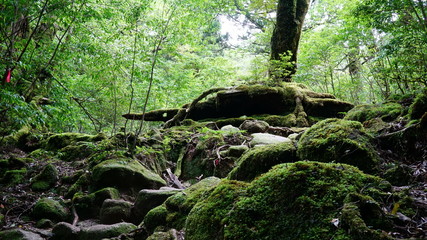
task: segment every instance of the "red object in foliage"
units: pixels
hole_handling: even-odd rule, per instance
[[[11,75],[11,71],[13,70],[9,69],[8,69],[6,74],[5,81],[6,83],[10,83]]]
[[[219,159],[215,159],[214,161],[214,165],[215,167],[219,165],[220,162]]]

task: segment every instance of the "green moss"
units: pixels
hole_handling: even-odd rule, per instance
[[[90,142],[79,142],[75,144],[77,145],[69,145],[62,148],[60,152],[61,152],[60,157],[62,160],[69,161],[77,161],[86,158],[90,156],[98,150],[98,148],[94,143]]]
[[[409,114],[411,119],[418,119],[422,117],[425,112],[427,112],[427,89],[424,89],[422,93],[418,95],[413,103],[410,107]]]
[[[103,187],[115,187],[121,190],[126,191],[138,191],[145,188],[158,188],[162,186],[166,185],[166,182],[158,175],[150,171],[138,162],[138,161],[130,159],[123,158],[121,159],[117,159],[107,160],[102,162],[93,168],[92,175],[92,180],[93,184],[96,188]]]
[[[372,139],[365,131],[360,122],[335,119],[327,119],[314,125],[303,134],[299,140],[297,154],[301,160],[305,160],[325,162],[335,162],[344,163],[359,167],[362,170],[371,173],[376,172],[379,158],[375,150],[370,142]]]
[[[348,112],[344,119],[349,120],[358,121],[363,123],[364,122],[375,118],[379,118],[387,122],[395,120],[399,116],[403,113],[403,107],[399,103],[393,102],[389,102],[381,104],[373,105],[359,105],[354,108]]]
[[[269,125],[279,127],[292,127],[297,126],[297,116],[296,118],[295,114],[292,113],[285,116],[271,115],[266,116],[266,117],[262,119],[267,122]]]
[[[69,215],[69,211],[58,201],[48,198],[43,198],[39,200],[38,200],[34,207],[32,214],[36,219],[45,219],[43,218],[49,219],[55,221],[64,221],[68,219]]]
[[[101,134],[96,135],[92,135],[77,133],[63,133],[59,134],[56,134],[51,136],[47,139],[45,148],[48,150],[55,150],[63,148],[69,145],[73,145],[77,143],[78,142],[96,142],[104,140],[106,138],[105,135]]]
[[[147,213],[144,219],[144,223],[147,229],[148,229],[152,232],[156,228],[159,226],[163,226],[168,228],[181,229],[185,226],[185,222],[189,213],[196,203],[201,200],[207,197],[209,194],[220,181],[221,180],[215,177],[210,177],[204,179],[181,192],[178,193],[168,198],[162,205],[151,210]]]
[[[85,173],[81,175],[75,183],[71,185],[71,186],[65,195],[66,198],[71,198],[78,192],[82,192],[86,190],[88,190],[90,183],[91,179],[89,174],[87,173]]]
[[[56,183],[58,179],[58,172],[56,168],[56,167],[51,164],[47,164],[38,175],[35,176],[31,185],[31,188],[35,191],[44,191],[49,189],[53,187]]]
[[[144,218],[144,225],[148,232],[153,232],[156,227],[161,226],[166,226],[167,224],[166,217],[167,219],[168,211],[164,205],[157,206],[159,207],[154,208],[148,212]]]
[[[192,209],[186,221],[186,239],[192,240],[213,239],[223,239],[224,231],[223,219],[227,218],[234,205],[238,198],[245,194],[246,183],[229,180],[223,180],[212,192],[207,199],[198,202]],[[210,216],[208,217],[199,217],[201,216]],[[246,240],[250,238],[242,238]],[[207,239],[206,236],[210,236]]]
[[[357,231],[358,227],[364,225],[372,227],[366,235],[370,239],[379,239],[377,233],[381,231],[387,223],[377,202],[381,199],[375,199],[367,195],[367,189],[372,187],[382,192],[382,179],[365,174],[356,168],[349,165],[312,162],[298,162],[286,164],[280,164],[267,173],[254,180],[246,187],[240,183],[223,181],[205,200],[199,201],[188,217],[186,225],[186,239],[210,240],[215,239],[344,239],[358,239],[353,233]],[[334,219],[342,219],[341,210],[348,203],[352,202],[356,198],[346,197],[354,193],[363,200],[353,212],[360,217],[356,223],[350,222],[337,228],[330,222]]]
[[[25,168],[21,168],[23,169],[9,170],[5,172],[3,177],[0,182],[3,183],[10,185],[14,185],[23,183],[26,181],[27,169]]]
[[[101,208],[102,204],[105,199],[119,199],[120,195],[117,189],[113,188],[104,188],[97,191],[86,195],[82,193],[76,193],[73,198],[73,203],[76,210],[79,216],[80,217],[85,219],[93,217],[97,217]]]
[[[270,170],[274,166],[281,163],[298,161],[296,154],[296,149],[292,142],[287,142],[283,143],[276,144],[259,147],[249,151],[240,158],[237,163],[237,166],[229,173],[228,178],[231,179],[245,181],[251,181],[256,177]]]
[[[221,177],[225,176],[232,169],[222,169],[222,171],[218,171],[214,164],[214,160],[217,159],[216,148],[220,146],[225,145],[224,138],[221,131],[217,131],[206,128],[200,130],[199,138],[195,139],[196,141],[191,144],[187,149],[187,152],[183,159],[181,167],[181,175],[180,177],[184,180],[194,179],[199,176],[217,176]]]

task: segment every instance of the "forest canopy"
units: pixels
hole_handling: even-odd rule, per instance
[[[134,122],[120,118],[122,114],[181,106],[210,88],[256,83],[275,84],[269,74],[270,65],[286,69],[290,59],[270,61],[271,49],[271,40],[276,24],[277,1],[267,0],[208,1],[204,0],[138,0],[77,0],[73,1],[57,0],[3,0],[0,4],[0,68],[2,72],[2,84],[0,90],[0,133],[5,136],[27,125],[43,130],[58,132],[104,132],[113,134],[125,128],[130,131],[138,127]],[[303,25],[296,72],[293,76],[293,81],[307,84],[314,90],[329,93],[355,104],[381,102],[398,95],[415,94],[427,85],[426,71],[427,63],[427,2],[422,0],[316,0],[311,2]],[[225,26],[238,25],[244,29],[237,41],[230,41],[238,31],[228,33],[224,32]]]

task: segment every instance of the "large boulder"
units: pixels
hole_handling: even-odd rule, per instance
[[[152,188],[157,189],[161,187],[166,185],[166,182],[158,175],[150,171],[137,161],[136,160],[123,158],[124,159],[117,159],[107,160],[102,162],[93,168],[92,177],[94,186],[98,188],[105,187],[115,187],[120,190],[127,191],[138,191],[142,189]]]
[[[229,179],[245,181],[250,181],[263,173],[267,172],[274,166],[281,163],[298,161],[298,157],[296,155],[296,148],[291,141],[286,141],[286,142],[258,147],[247,152],[237,161],[237,166],[229,173],[228,177]]]
[[[84,194],[80,192],[75,194],[73,198],[73,201],[75,209],[81,219],[86,219],[96,217],[99,215],[100,209],[103,203],[107,199],[119,199],[120,195],[117,189],[113,188],[104,188],[89,194]]]
[[[380,204],[387,196],[386,192],[391,190],[391,185],[380,178],[365,174],[351,165],[313,162],[297,162],[278,165],[270,171],[256,179],[249,184],[237,181],[224,180],[205,198],[198,202],[192,209],[188,216],[186,223],[186,240],[242,239],[376,239],[392,239],[383,234],[391,224],[381,208]]]
[[[35,191],[43,191],[47,190],[51,188],[55,185],[58,180],[58,171],[55,166],[51,164],[47,164],[38,175],[35,176],[31,185],[31,188]]]
[[[208,196],[209,192],[213,190],[215,186],[219,184],[220,179],[215,177],[208,177],[195,184],[181,192],[177,193],[170,197],[161,205],[149,211],[144,218],[144,225],[148,232],[152,233],[158,227],[164,227],[178,229],[182,229],[185,225],[185,223],[187,216],[195,204],[202,199]]]
[[[102,224],[110,224],[122,222],[126,222],[130,221],[131,217],[131,213],[132,203],[124,200],[122,200],[106,199],[103,203],[100,210],[99,218]]]
[[[37,234],[32,232],[17,228],[18,229],[12,229],[0,232],[0,239],[9,240],[41,240],[46,239]]]
[[[60,202],[50,198],[43,198],[39,200],[38,200],[35,205],[32,214],[36,219],[42,219],[44,218],[49,219],[55,221],[63,221],[67,220],[70,216],[69,214],[69,210],[65,207]]]
[[[139,192],[133,207],[132,210],[132,221],[136,223],[140,223],[148,212],[152,209],[164,203],[166,199],[170,197],[179,192],[184,191],[181,189],[162,189],[156,190],[148,189],[144,189]]]
[[[302,135],[298,143],[298,148],[297,152],[298,156],[301,160],[306,160],[324,162],[333,162],[349,164],[355,166],[364,171],[371,173],[375,172],[378,167],[379,157],[371,142],[372,137],[366,133],[361,123],[355,121],[351,121],[336,119],[327,119],[315,124]]]

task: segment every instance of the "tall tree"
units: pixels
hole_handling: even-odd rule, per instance
[[[271,38],[271,60],[276,61],[281,61],[285,60],[289,63],[281,67],[274,63],[270,71],[276,80],[285,81],[291,81],[291,77],[296,71],[297,52],[302,29],[303,23],[309,6],[310,0],[278,0],[277,11],[276,25]],[[289,57],[284,59],[284,55],[290,55]],[[277,69],[279,68],[285,68],[283,69]]]

